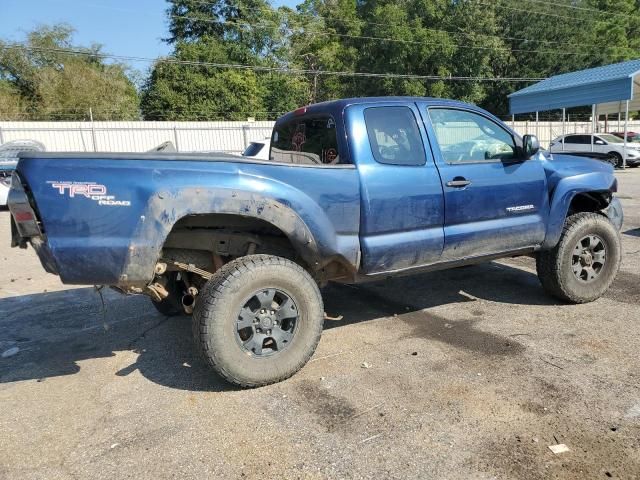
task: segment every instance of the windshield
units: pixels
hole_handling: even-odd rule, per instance
[[[615,136],[610,134],[600,134],[599,137],[609,143],[624,143],[624,141],[618,137]]]

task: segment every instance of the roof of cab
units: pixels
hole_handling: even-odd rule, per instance
[[[479,109],[477,106],[463,102],[454,100],[430,97],[404,96],[383,96],[381,97],[358,97],[332,100],[308,105],[287,113],[279,118],[278,122],[285,121],[298,114],[328,113],[337,114],[341,113],[347,106],[352,105],[382,103],[397,102],[404,103],[427,102],[432,105],[441,105],[454,106]]]

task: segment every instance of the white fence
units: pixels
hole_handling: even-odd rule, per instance
[[[247,122],[156,122],[132,121],[130,122],[0,122],[0,144],[12,140],[36,140],[44,144],[48,151],[113,152],[143,152],[151,149],[164,142],[171,141],[179,151],[218,151],[239,153],[253,140],[270,138],[273,122],[269,121]]]
[[[253,140],[269,138],[274,121],[244,122],[156,122],[134,121],[132,122],[0,122],[0,144],[11,140],[28,139],[40,141],[50,151],[123,152],[141,152],[149,150],[166,141],[171,141],[179,151],[219,151],[236,153],[240,152]],[[517,121],[512,127],[521,134],[529,133],[537,135],[543,147],[547,147],[550,141],[563,133],[563,127],[562,122],[541,121],[537,123],[533,121]],[[565,122],[564,133],[591,133],[591,122]],[[466,130],[462,128],[453,135],[459,140],[477,135],[477,129]],[[618,131],[624,129],[616,121],[608,123],[606,131]],[[629,131],[640,131],[640,122],[629,122]],[[605,132],[604,122],[600,122],[598,131]]]

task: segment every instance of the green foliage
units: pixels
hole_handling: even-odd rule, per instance
[[[272,118],[303,104],[350,96],[405,95],[448,97],[476,103],[499,115],[507,114],[507,95],[531,82],[479,81],[483,78],[525,77],[538,78],[640,57],[640,5],[637,0],[559,0],[550,3],[539,0],[316,0],[304,0],[295,10],[285,7],[273,8],[267,0],[168,0],[169,42],[174,52],[153,65],[141,88],[141,110],[145,119],[168,120]],[[55,116],[57,110],[75,111],[83,119],[91,106],[97,119],[106,111],[111,118],[134,118],[137,114],[137,95],[124,66],[102,62],[98,45],[80,49],[88,55],[74,56],[49,51],[0,48],[0,112],[4,118]],[[27,38],[31,47],[71,49],[71,29],[63,26],[35,30]],[[463,77],[467,80],[403,78],[398,75]],[[380,77],[327,74],[327,72],[360,72],[390,75]],[[265,68],[261,70],[222,68],[221,64],[250,65]],[[304,71],[294,74],[286,69]]]
[[[226,70],[211,66],[195,66],[159,61],[153,68],[142,90],[142,111],[146,119],[181,119],[239,120],[254,117],[258,119],[272,118],[308,101],[308,86],[302,78],[279,73],[244,70]],[[199,0],[171,0],[168,12],[170,24],[170,37],[166,40],[174,46],[174,53],[168,60],[254,65],[274,68],[286,66],[288,46],[282,26],[285,22],[285,12],[275,11],[265,0],[221,0],[204,3]]]
[[[138,97],[134,86],[127,76],[125,67],[117,64],[105,64],[99,56],[100,49],[98,45],[80,49],[85,55],[71,55],[58,51],[72,48],[71,41],[73,30],[64,24],[51,27],[41,27],[27,34],[27,48],[3,48],[6,44],[0,40],[0,119],[51,119],[67,120],[86,119],[91,107],[94,119],[134,119],[138,117]]]
[[[174,59],[191,59],[184,44],[202,49],[199,59],[216,57],[218,62],[286,67],[305,70],[306,74],[290,75],[247,71],[241,76],[247,81],[227,85],[218,80],[222,70],[210,67],[193,74],[194,67],[173,67],[157,64],[145,88],[144,111],[173,112],[189,105],[192,112],[202,113],[201,107],[210,105],[222,111],[207,110],[205,116],[213,118],[236,118],[237,98],[248,99],[241,112],[260,117],[262,109],[270,119],[277,113],[305,103],[350,96],[405,95],[448,97],[476,103],[498,114],[507,113],[507,94],[529,84],[503,81],[485,82],[474,79],[484,77],[541,77],[639,57],[640,53],[640,13],[635,0],[573,0],[564,8],[560,0],[553,5],[534,0],[356,0],[305,0],[293,11],[287,8],[274,9],[264,0],[219,0],[211,2],[196,0],[169,0],[170,42],[176,45]],[[429,80],[392,77],[358,77],[321,74],[333,71],[383,73],[406,75],[470,77],[465,81]],[[215,101],[200,93],[187,93],[202,83],[192,80],[191,75],[202,75],[220,86],[209,91],[219,96]],[[232,85],[239,98],[224,91]]]

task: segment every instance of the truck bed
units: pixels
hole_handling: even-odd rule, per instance
[[[164,241],[175,224],[184,217],[210,214],[255,216],[277,225],[303,247],[309,263],[340,257],[356,269],[358,260],[360,196],[358,174],[353,165],[318,166],[285,164],[249,159],[227,154],[161,153],[63,153],[36,152],[22,155],[17,171],[29,195],[36,200],[36,212],[46,240],[42,245],[63,282],[73,284],[137,285],[150,281]]]

